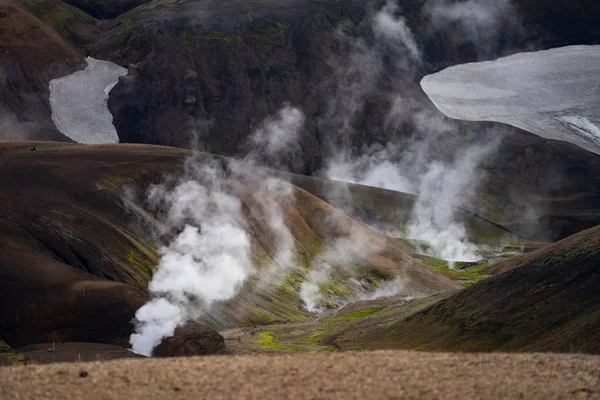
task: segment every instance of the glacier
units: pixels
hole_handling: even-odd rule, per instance
[[[438,109],[450,118],[472,121],[492,121],[508,124],[545,138],[569,142],[596,154],[600,154],[600,46],[571,46],[535,52],[520,53],[495,60],[457,65],[424,77],[421,82],[421,87]]]
[[[70,75],[52,80],[49,85],[50,93],[50,103],[53,122],[61,133],[78,143],[89,144],[119,143],[119,139],[116,129],[113,124],[113,118],[107,106],[110,91],[116,84],[120,76],[127,74],[128,70],[112,62],[86,57],[87,67]]]

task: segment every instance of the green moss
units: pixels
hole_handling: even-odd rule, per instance
[[[299,264],[303,267],[308,270],[311,268],[312,264],[313,257],[312,256],[309,252],[304,249],[298,249],[297,251]]]
[[[326,320],[330,322],[334,322],[338,321],[349,320],[360,319],[372,316],[387,307],[384,305],[379,305],[381,306],[376,306],[368,308],[363,309],[358,311],[342,315],[337,317],[327,318]]]
[[[156,45],[160,45],[163,43],[164,39],[164,33],[161,31],[157,31],[154,36],[154,41]]]
[[[141,168],[128,175],[114,175],[104,174],[101,180],[96,185],[96,189],[100,191],[105,190],[116,192],[120,192],[126,184],[133,183],[142,180],[145,175],[149,173],[147,170]]]
[[[196,73],[198,71],[197,70],[194,58],[193,51],[193,46],[191,37],[188,28],[187,23],[184,27],[183,32],[182,32],[180,37],[184,44],[185,48],[188,53],[188,54],[192,68]]]
[[[72,35],[69,29],[76,18],[95,26],[99,21],[84,12],[65,3],[39,0],[24,0],[23,3],[29,10],[33,14],[38,18],[51,27],[63,37],[69,41]]]
[[[130,32],[134,30],[137,24],[133,18],[129,18],[126,22],[125,24],[125,28],[127,32]]]
[[[20,364],[24,365],[33,363],[33,361],[26,358],[23,354],[14,352],[4,341],[0,341],[0,365],[11,365]]]
[[[209,44],[222,43],[229,44],[233,42],[234,38],[234,37],[224,32],[220,31],[213,31],[204,37],[204,41]]]
[[[285,32],[287,28],[286,24],[281,22],[277,22],[277,23],[266,28],[262,29],[255,30],[250,33],[250,37],[256,41],[260,43],[271,40],[276,39],[280,40],[282,45],[285,44]]]
[[[465,268],[464,270],[458,269],[450,269],[448,261],[432,257],[419,255],[415,255],[416,258],[424,264],[429,266],[442,274],[466,287],[470,286],[489,277],[481,272],[491,265],[489,264],[480,264]],[[458,262],[453,266],[456,268],[460,268],[464,263]]]
[[[126,257],[127,261],[139,271],[143,276],[143,277],[149,281],[152,275],[153,269],[156,264],[151,261],[136,249],[131,247],[126,253]]]
[[[258,333],[257,336],[256,344],[260,345],[264,348],[269,349],[284,350],[301,351],[303,350],[301,346],[285,345],[281,345],[276,339],[273,334],[273,329],[268,329]]]
[[[282,282],[281,282],[279,287],[281,291],[293,296],[299,296],[300,289],[303,281],[304,281],[304,276],[296,271],[291,271],[286,273]]]

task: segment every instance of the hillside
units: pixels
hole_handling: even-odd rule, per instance
[[[28,142],[2,142],[0,160],[4,173],[0,178],[2,188],[0,219],[2,238],[1,244],[0,337],[14,348],[28,344],[56,341],[83,341],[125,345],[132,330],[131,320],[135,311],[148,299],[147,284],[159,259],[158,248],[173,240],[169,228],[157,237],[164,223],[159,214],[146,210],[145,191],[149,184],[162,182],[167,175],[180,176],[188,152],[180,149],[142,145],[85,146],[48,142],[37,145],[37,151],[31,153]],[[400,277],[404,282],[400,291],[409,295],[436,293],[459,288],[453,281],[409,256],[410,249],[404,242],[389,237],[346,215],[299,187],[293,188],[294,198],[280,202],[283,217],[292,234],[291,261],[284,265],[278,249],[278,238],[265,207],[275,207],[273,200],[256,197],[257,183],[234,180],[227,184],[244,204],[252,249],[252,262],[258,274],[247,280],[238,296],[209,312],[205,323],[217,328],[245,326],[310,318],[299,297],[300,285],[312,268],[326,262],[333,266],[333,275],[323,282],[318,296],[325,307],[336,307],[339,303],[373,291],[385,282]],[[199,335],[206,338],[208,347],[217,337],[199,324],[179,333],[190,338]],[[231,161],[202,153],[197,162],[219,161],[225,169]],[[356,240],[353,235],[358,235],[358,248],[338,247],[346,240]],[[126,196],[125,185],[138,196]],[[201,345],[192,352],[203,351]]]
[[[365,349],[414,349],[430,351],[521,352],[566,352],[600,353],[600,301],[596,288],[600,275],[598,269],[600,234],[600,227],[596,227],[520,257],[499,263],[483,271],[497,276],[478,283],[456,294],[446,293],[421,299],[385,298],[346,307],[331,316],[309,324],[273,326],[266,329],[226,332],[225,336],[234,350],[239,352],[360,350]]]

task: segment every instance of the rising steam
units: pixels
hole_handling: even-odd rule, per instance
[[[173,185],[163,184],[150,186],[147,193],[147,204],[149,209],[156,214],[169,232],[177,232],[173,240],[159,250],[161,259],[149,285],[149,290],[153,299],[138,310],[135,317],[135,330],[130,339],[133,351],[140,354],[149,355],[162,340],[173,335],[176,329],[190,319],[197,319],[215,303],[233,298],[245,280],[253,271],[251,252],[251,241],[247,225],[247,217],[242,210],[242,181],[252,181],[259,189],[252,195],[259,205],[260,218],[266,220],[276,239],[276,259],[280,265],[287,266],[291,263],[295,243],[292,235],[285,223],[280,203],[291,200],[292,193],[290,184],[274,178],[253,176],[245,167],[232,163],[228,168],[218,161],[206,161],[195,156],[186,161],[184,175]],[[249,161],[260,155],[272,156],[287,148],[293,148],[305,119],[301,111],[286,104],[275,117],[268,118],[252,137],[253,142],[260,151],[256,151]],[[157,232],[162,236],[168,232]]]
[[[154,299],[136,311],[135,331],[130,340],[134,352],[150,356],[154,348],[165,338],[172,336],[176,328],[188,320],[197,318],[215,302],[231,299],[251,271],[250,240],[245,230],[240,200],[230,193],[223,171],[218,164],[193,165],[194,161],[189,159],[184,177],[172,189],[162,185],[151,186],[148,193],[148,200],[155,212],[163,213],[164,222],[171,230],[180,231],[169,245],[160,249],[161,260],[149,285],[149,290]]]
[[[457,124],[447,120],[421,99],[394,86],[395,82],[406,82],[405,78],[414,75],[422,61],[418,43],[394,2],[389,2],[371,18],[374,42],[358,41],[352,48],[349,65],[340,65],[337,74],[338,80],[333,98],[329,101],[332,118],[322,125],[336,136],[348,137],[354,134],[353,125],[368,99],[375,91],[381,95],[382,89],[376,83],[379,75],[386,71],[385,79],[390,82],[386,93],[389,105],[385,121],[378,129],[387,132],[391,140],[384,144],[376,143],[358,149],[349,145],[335,151],[329,159],[324,174],[329,178],[416,194],[417,198],[405,231],[406,236],[420,244],[417,250],[449,260],[472,260],[477,258],[477,246],[469,241],[465,226],[456,216],[456,205],[468,208],[472,205],[474,189],[482,178],[478,167],[482,159],[500,145],[499,139],[483,144],[478,141],[478,132],[467,132]],[[424,9],[432,19],[432,29],[442,29],[452,23],[461,24],[471,39],[484,46],[484,39],[489,39],[499,28],[501,19],[515,14],[510,1],[488,2],[473,0],[458,3],[441,0],[429,0]],[[352,88],[345,84],[350,75],[360,87]],[[407,126],[411,127],[411,135],[395,133]],[[385,67],[391,53],[393,57],[393,67]],[[337,139],[336,143],[351,143],[348,139]],[[350,42],[351,38],[343,37],[343,41]],[[481,30],[487,31],[487,36],[480,34]],[[353,107],[339,107],[348,103]]]

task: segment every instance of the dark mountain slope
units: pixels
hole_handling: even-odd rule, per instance
[[[416,348],[434,350],[497,351],[547,351],[600,353],[600,293],[597,289],[600,282],[600,227],[596,227],[563,240],[516,261],[517,267],[503,274],[475,285],[391,326],[389,334],[381,337],[381,343],[373,342],[373,347]],[[507,261],[506,266],[514,265],[514,261]],[[501,263],[495,270],[505,269]]]
[[[31,14],[20,2],[11,0],[0,0],[0,139],[48,139],[68,140],[57,131],[50,117],[49,94],[48,84],[51,80],[71,73],[86,66],[83,56],[51,28]]]
[[[76,47],[80,49],[96,38],[99,33],[98,25],[99,21],[82,11],[60,0],[22,0],[22,4],[34,15],[53,29],[65,39]]]

